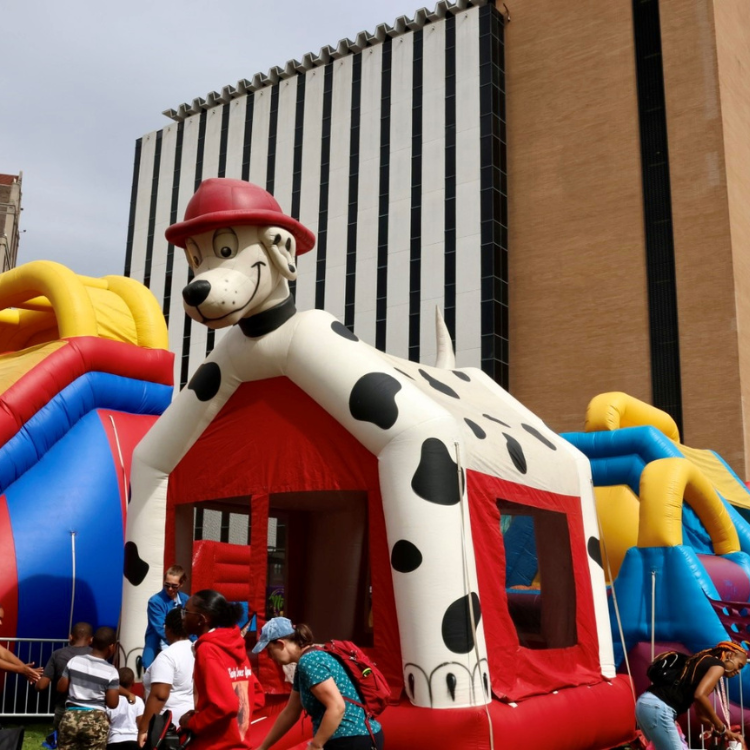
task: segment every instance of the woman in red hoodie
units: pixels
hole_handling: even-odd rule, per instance
[[[231,604],[217,591],[207,589],[193,594],[183,609],[185,631],[200,636],[194,645],[195,653],[194,683],[196,699],[196,710],[185,713],[180,721],[180,727],[190,730],[194,736],[190,744],[191,750],[227,750],[250,749],[249,734],[253,705],[250,692],[251,668],[247,657],[244,640],[236,623],[243,612],[239,604]]]

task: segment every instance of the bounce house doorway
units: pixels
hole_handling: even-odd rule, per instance
[[[389,555],[378,475],[378,461],[334,419],[285,377],[242,384],[169,477],[164,564],[193,562],[191,589],[216,588],[234,601],[247,602],[249,613],[257,613],[258,627],[277,613],[310,625],[318,642],[331,638],[348,639],[373,650],[373,656],[398,693],[402,684],[401,658]],[[287,691],[268,659],[259,659],[259,677],[269,693]],[[244,528],[248,543],[235,544],[235,524]],[[217,512],[225,516],[221,524],[209,519]]]
[[[367,494],[363,492],[325,491],[281,493],[272,494],[269,499],[267,591],[265,617],[269,618],[281,614],[297,622],[308,622],[320,642],[334,637],[353,640],[364,645],[372,645],[370,578],[368,551]]]

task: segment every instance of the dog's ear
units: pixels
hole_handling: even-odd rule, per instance
[[[282,276],[288,280],[297,279],[296,243],[294,236],[287,230],[279,227],[269,227],[261,231],[260,238],[270,258]]]

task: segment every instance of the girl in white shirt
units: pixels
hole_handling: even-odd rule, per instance
[[[144,712],[139,722],[139,744],[143,746],[148,730],[148,726],[152,716],[168,710],[172,711],[172,723],[179,727],[179,719],[186,712],[194,709],[193,683],[194,655],[192,645],[184,629],[180,608],[175,608],[168,613],[165,620],[165,632],[169,646],[159,653],[149,669],[151,686]]]

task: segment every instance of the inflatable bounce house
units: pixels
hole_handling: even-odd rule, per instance
[[[633,695],[628,677],[616,675],[589,462],[477,368],[456,368],[445,325],[438,325],[439,351],[436,368],[377,352],[325,311],[296,312],[288,283],[297,276],[297,256],[313,248],[315,238],[259,187],[233,179],[209,179],[202,183],[188,205],[184,220],[166,230],[169,241],[185,249],[195,277],[182,293],[189,316],[213,328],[229,329],[184,389],[135,449],[127,529],[122,639],[133,661],[143,637],[147,598],[161,587],[165,562],[193,560],[193,581],[231,584],[230,599],[246,598],[261,623],[281,610],[295,622],[309,622],[319,640],[345,637],[366,647],[390,680],[393,704],[381,717],[389,748],[459,747],[466,750],[500,747],[576,750],[610,748],[633,737]],[[196,521],[203,509],[214,507],[245,516],[250,543],[244,547],[196,538]],[[269,698],[266,711],[276,712],[290,686],[264,653],[256,666]],[[275,747],[291,747],[311,734],[308,720]],[[256,746],[273,723],[255,715],[251,741]]]
[[[120,615],[124,525],[132,450],[172,398],[172,355],[168,352],[166,327],[157,302],[146,288],[129,278],[110,276],[99,279],[79,276],[60,264],[37,260],[0,275],[0,550],[0,600],[4,609],[3,637],[58,638],[69,633],[73,622],[84,620],[96,625],[117,625]]]
[[[693,653],[730,638],[747,648],[750,641],[750,523],[750,492],[725,461],[713,451],[693,449],[681,444],[677,426],[668,414],[623,393],[604,393],[593,399],[587,410],[585,432],[563,435],[591,460],[598,514],[602,525],[602,553],[605,571],[614,587],[610,601],[617,662],[622,670],[629,666],[639,692],[648,686],[644,673],[654,654],[672,648]],[[750,672],[744,670],[740,678],[729,680],[733,722],[750,726],[750,714],[745,710],[742,695],[750,696]]]

